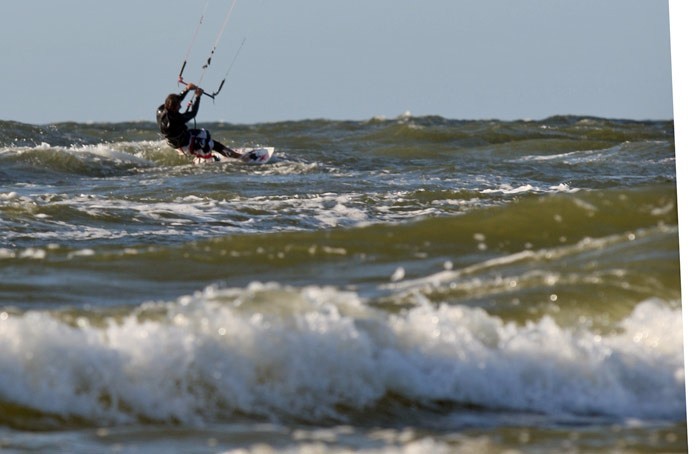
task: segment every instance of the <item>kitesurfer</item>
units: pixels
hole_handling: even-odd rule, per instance
[[[217,160],[217,156],[211,153],[215,151],[227,157],[239,158],[243,155],[213,139],[207,129],[189,129],[187,123],[197,115],[203,90],[192,83],[188,83],[183,91],[178,94],[169,94],[162,105],[157,108],[157,122],[161,132],[171,147],[186,155],[192,155],[198,158]],[[195,90],[195,100],[190,109],[184,113],[180,112],[182,102],[190,90]]]

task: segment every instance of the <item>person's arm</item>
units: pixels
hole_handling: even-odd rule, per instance
[[[185,94],[189,91],[191,85],[195,90],[195,100],[190,110],[186,113],[182,114],[185,122],[189,122],[192,119],[197,115],[201,98],[201,95],[203,91],[202,89],[197,87],[193,84],[189,84],[186,89]]]
[[[179,95],[181,101],[184,100],[185,97],[190,90],[195,89],[196,91],[197,87],[196,85],[192,83],[188,83],[181,93]]]

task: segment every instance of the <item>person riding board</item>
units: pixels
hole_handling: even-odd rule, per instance
[[[197,115],[203,90],[190,82],[180,94],[169,94],[166,98],[164,103],[158,107],[156,119],[161,132],[171,147],[186,155],[190,154],[198,158],[218,160],[217,156],[212,154],[212,150],[222,154],[227,157],[239,158],[243,155],[213,139],[207,129],[189,129],[187,123]],[[195,100],[190,111],[180,113],[181,103],[190,90],[195,90]]]

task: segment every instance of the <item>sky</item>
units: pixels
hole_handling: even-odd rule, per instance
[[[215,43],[232,0],[125,0],[102,2],[83,0],[26,0],[4,2],[0,44],[4,93],[0,119],[39,124],[62,121],[107,122],[150,120],[168,93],[179,91],[176,77],[192,43],[184,78],[214,92],[234,62],[215,104],[204,98],[198,120],[249,123],[309,119],[363,120],[378,116],[393,118],[407,111],[415,115],[438,115],[453,119],[541,119],[553,115],[586,115],[633,119],[672,119],[673,113],[669,5],[665,0],[374,0],[237,0],[208,70],[201,79],[201,68]],[[192,41],[206,2],[202,28]]]

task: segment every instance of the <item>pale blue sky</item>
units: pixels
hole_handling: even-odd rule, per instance
[[[197,119],[247,123],[318,118],[361,120],[377,116],[394,117],[408,110],[415,115],[436,115],[459,119],[540,119],[557,113],[637,119],[669,119],[673,117],[668,2],[663,0],[352,0],[238,0],[230,22],[204,80],[204,89],[215,90],[245,36],[245,44],[215,105],[205,99]],[[204,0],[125,0],[105,2],[82,0],[25,0],[4,3],[0,43],[5,90],[1,119],[27,122],[152,120],[154,109],[169,92],[178,91],[176,79],[204,5]],[[196,82],[230,4],[230,0],[210,0],[203,26],[189,60],[185,77]]]

